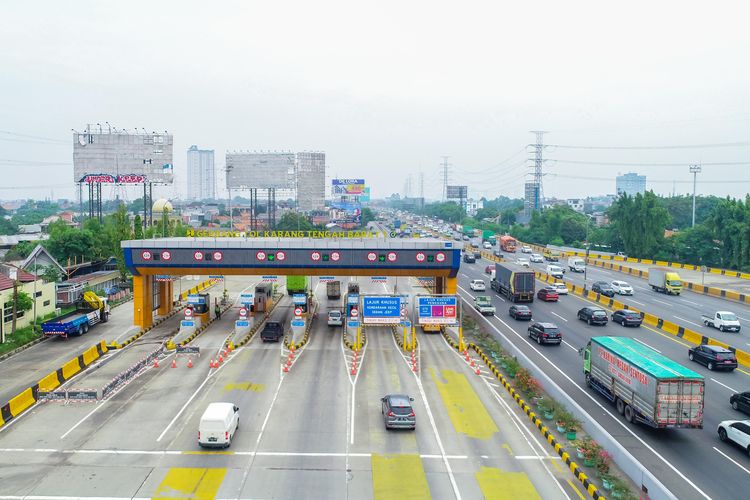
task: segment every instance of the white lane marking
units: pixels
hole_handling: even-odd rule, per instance
[[[467,274],[463,273],[461,273],[461,277],[462,276],[468,279],[471,279]]]
[[[206,378],[194,392],[158,437],[156,441],[159,442],[164,436],[192,401],[202,389],[205,385],[212,377],[226,366],[233,360],[237,358],[237,356],[229,358],[218,368],[208,374]]]
[[[613,422],[621,427],[667,466],[671,470],[706,499],[710,500],[711,498],[686,476],[650,445],[633,431],[622,421],[613,414],[610,410],[606,408],[582,387],[525,338],[517,332],[505,322],[496,316],[495,317],[498,321],[516,335],[520,340],[524,342],[552,367],[556,371],[578,389],[586,397],[608,415],[610,416]],[[496,326],[490,322],[488,318],[483,316],[482,319],[494,330],[509,344],[513,344],[507,336]],[[462,290],[465,295],[470,295],[466,290],[459,286],[458,289]],[[461,298],[468,304],[470,304],[466,297]]]
[[[715,447],[713,447],[714,450],[723,456],[734,464],[741,469],[747,473],[750,474],[750,470],[749,470],[745,467],[724,453]]]
[[[711,380],[727,389],[728,389],[734,393],[737,393],[738,391],[715,379],[716,378],[711,378]]]
[[[680,298],[679,300],[686,303],[696,306],[697,306],[701,305],[697,303],[692,301],[687,300],[683,298]]]
[[[662,301],[658,299],[653,298],[650,300],[654,300],[652,301],[657,302],[667,306],[671,307],[674,305],[668,302]]]
[[[504,299],[501,295],[497,294],[495,295],[499,298],[500,298],[501,301],[506,302],[505,297]]]
[[[551,315],[552,314],[556,316],[562,320],[566,322],[568,322],[568,319],[565,318],[558,314],[553,311],[551,311]]]
[[[632,299],[630,299],[630,302],[637,304],[641,306],[645,307],[645,304],[642,303],[634,300]]]
[[[636,338],[632,338],[637,342],[638,342],[643,345],[652,349],[658,353],[662,354],[661,353],[661,351],[646,343]]]
[[[517,460],[561,460],[561,457],[557,456],[514,456],[513,458]]]
[[[738,319],[744,321],[750,321],[750,319],[745,318],[738,316],[737,317]]]
[[[705,326],[702,324],[698,324],[694,322],[687,320],[678,316],[673,316],[674,318],[684,322],[690,324],[700,327],[701,327]]]
[[[576,352],[580,351],[579,350],[566,341],[563,340],[563,344],[564,344],[569,347]]]
[[[276,400],[279,394],[283,381],[285,377],[281,376],[275,392],[272,399],[271,403],[269,406],[268,410],[261,427],[260,431],[256,440],[256,447],[260,442],[268,422]],[[283,370],[280,366],[279,371]]]

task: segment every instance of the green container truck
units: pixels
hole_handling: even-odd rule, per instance
[[[288,295],[299,294],[306,294],[309,288],[309,284],[310,278],[307,276],[287,276],[286,281],[286,287]]]

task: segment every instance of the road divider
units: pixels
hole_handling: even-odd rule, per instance
[[[302,348],[308,343],[312,327],[313,321],[316,317],[318,306],[318,302],[314,300],[312,313],[308,314],[308,321],[306,322],[305,329],[302,339],[297,344],[293,340],[293,333],[290,331],[284,338],[284,345],[292,351],[296,351]]]
[[[40,398],[40,392],[45,393],[53,391],[62,384],[84,370],[108,351],[105,340],[91,347],[75,358],[67,362],[61,367],[42,378],[39,382],[19,393],[0,408],[0,427],[5,425],[35,404]]]
[[[695,345],[705,344],[721,346],[731,350],[735,353],[739,364],[750,368],[750,353],[729,345],[725,343],[649,313],[641,311],[617,300],[588,290],[581,286],[567,283],[569,291],[574,294],[605,306],[613,310],[622,309],[627,309],[643,314],[643,323],[676,337],[682,338]],[[554,283],[560,281],[545,273],[535,272],[536,278],[547,283]]]
[[[198,328],[191,334],[185,338],[177,342],[173,341],[179,333],[179,328],[176,335],[167,341],[165,345],[165,349],[170,350],[174,350],[178,348],[186,345],[191,342],[207,329],[207,328],[218,318],[214,317],[209,319],[207,323],[203,324]],[[224,307],[220,309],[222,314],[231,308],[233,306],[229,304]]]
[[[271,305],[265,313],[264,319],[255,323],[250,329],[249,331],[243,338],[236,342],[232,339],[225,342],[225,346],[232,350],[245,345],[250,342],[259,329],[265,324],[265,322],[279,303],[281,298],[283,297],[283,294],[278,293],[273,295],[273,297]]]

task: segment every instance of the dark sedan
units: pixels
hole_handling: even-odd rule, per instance
[[[640,313],[630,310],[625,309],[621,309],[613,312],[611,319],[613,322],[621,324],[623,326],[634,326],[638,327],[642,324],[643,318]]]
[[[607,314],[605,310],[599,308],[587,306],[579,310],[577,314],[578,319],[585,321],[590,325],[597,324],[606,325],[608,321]]]
[[[509,309],[509,315],[515,319],[518,320],[522,319],[527,320],[532,320],[532,313],[531,309],[527,306],[523,305],[517,305],[513,304]]]
[[[533,323],[528,329],[528,336],[537,341],[538,344],[545,344],[550,343],[559,345],[562,341],[562,336],[556,324],[541,322],[539,323]]]
[[[744,412],[750,414],[750,391],[746,392],[733,394],[730,398],[730,403],[733,409]]]
[[[559,296],[557,292],[554,288],[545,287],[541,289],[537,292],[537,297],[541,300],[548,302],[549,301],[555,301],[555,302],[559,300]]]
[[[730,350],[724,347],[713,345],[703,344],[689,349],[689,360],[697,362],[706,365],[709,370],[725,369],[730,370],[734,370],[738,365],[736,355]]]
[[[591,290],[596,293],[606,296],[610,297],[614,297],[615,292],[610,283],[603,281],[598,281],[593,283]]]

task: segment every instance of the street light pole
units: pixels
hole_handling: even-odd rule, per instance
[[[695,226],[695,221],[696,199],[696,191],[697,177],[697,173],[701,173],[702,168],[698,165],[691,165],[688,170],[693,174],[694,178],[693,194],[692,213],[692,224],[691,228]]]

